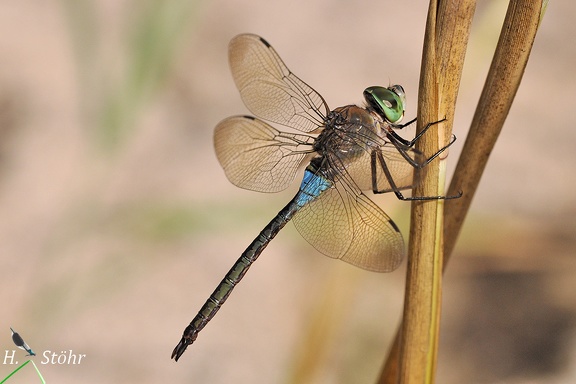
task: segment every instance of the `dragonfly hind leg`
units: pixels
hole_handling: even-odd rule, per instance
[[[402,194],[401,190],[397,186],[391,173],[386,163],[381,150],[375,149],[371,154],[372,187],[373,193],[378,194],[389,192],[386,190],[379,190],[377,183],[377,168],[379,163],[389,184],[391,189],[399,200],[408,201],[417,201],[440,200],[446,200],[459,198],[463,195],[462,191],[455,195],[447,196],[413,196],[407,197]],[[438,156],[437,153],[434,157]]]

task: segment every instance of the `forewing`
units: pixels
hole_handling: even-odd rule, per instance
[[[405,252],[403,239],[401,233],[392,221],[379,207],[360,191],[349,184],[344,184],[336,182],[333,187],[321,193],[320,196],[304,205],[293,218],[296,227],[302,236],[319,251],[330,257],[339,259],[364,269],[379,272],[388,272],[397,268],[402,260]]]
[[[250,116],[233,116],[222,121],[215,127],[214,138],[214,144],[217,157],[229,180],[235,185],[245,189],[262,192],[277,192],[286,188],[294,178],[298,167],[307,153],[312,151],[313,138],[305,135],[291,134],[279,131],[262,121]]]
[[[292,73],[286,66],[271,45],[259,36],[251,34],[242,34],[231,40],[229,47],[229,61],[233,77],[237,87],[246,106],[251,112],[260,118],[306,132],[313,131],[323,124],[325,116],[329,113],[328,107],[322,96]]]

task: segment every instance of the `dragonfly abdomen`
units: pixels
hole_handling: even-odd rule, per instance
[[[172,353],[172,357],[177,361],[187,347],[195,341],[198,334],[215,315],[231,293],[234,288],[241,280],[252,264],[259,256],[269,243],[288,222],[298,210],[300,207],[296,201],[302,193],[301,190],[276,216],[260,233],[242,254],[223,279],[202,307],[196,316],[187,327],[184,332],[181,340]]]
[[[294,199],[299,209],[311,201],[319,197],[321,193],[332,186],[332,182],[319,173],[315,167],[319,166],[315,163],[321,163],[321,158],[316,158],[306,170],[301,184],[299,192]]]

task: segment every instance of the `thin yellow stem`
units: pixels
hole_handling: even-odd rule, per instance
[[[446,202],[445,235],[445,249],[446,259],[444,269],[452,252],[488,159],[502,128],[520,84],[543,13],[547,2],[528,0],[512,0],[509,6],[495,54],[467,137],[465,142],[449,189],[448,194],[463,190],[464,194],[462,198]]]
[[[467,138],[453,178],[447,194],[452,196],[461,190],[465,193],[462,198],[445,202],[444,237],[444,269],[451,254],[485,166],[511,106],[522,77],[538,27],[546,8],[547,1],[511,0],[494,58]],[[460,49],[465,47],[468,35],[469,25],[474,9],[474,1],[467,2],[457,2],[461,9],[457,10],[440,7],[438,13],[440,35],[451,35],[461,39],[457,52],[463,53]],[[379,380],[379,384],[395,384],[399,382],[407,382],[404,376],[399,376],[399,367],[407,365],[401,360],[406,356],[399,351],[408,348],[401,336],[407,332],[398,332]],[[455,104],[455,92],[453,100],[449,100],[451,92],[443,92],[440,97],[440,103],[445,102],[446,106],[438,109],[446,108],[446,114],[449,130],[452,123],[452,112],[449,107]],[[461,23],[456,23],[456,31],[451,31],[450,24],[442,24],[442,15],[450,15],[449,10],[454,16],[461,19]],[[433,382],[433,370],[427,366],[421,382]],[[460,65],[458,60],[448,59],[445,63],[447,69],[453,65]],[[442,58],[451,49],[440,49]],[[445,38],[439,37],[437,41],[442,42]],[[451,73],[458,73],[457,71],[445,70]],[[459,81],[453,83],[456,89]],[[414,366],[421,371],[422,367]]]
[[[408,266],[403,322],[379,383],[433,383],[435,378],[440,323],[443,252],[443,228],[444,200],[414,202],[412,208]],[[422,136],[418,149],[429,155],[446,145],[450,140],[454,111],[470,26],[475,7],[475,1],[443,1],[439,3],[432,0],[429,7],[424,46],[420,84],[418,111],[419,130],[427,123],[447,118],[445,122],[437,127],[438,135],[430,134]],[[440,158],[427,166],[421,182],[413,191],[415,196],[444,196],[446,161]]]

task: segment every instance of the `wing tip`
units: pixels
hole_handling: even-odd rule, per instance
[[[393,228],[396,232],[401,233],[400,229],[398,227],[395,222],[391,219],[389,219],[388,222]]]
[[[258,37],[259,39],[266,47],[271,48],[271,44],[269,43],[263,38],[259,36]]]

